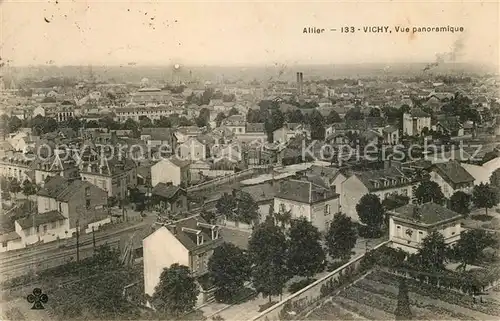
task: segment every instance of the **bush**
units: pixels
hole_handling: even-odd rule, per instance
[[[383,236],[383,231],[379,230],[375,230],[365,225],[359,224],[358,225],[358,234],[360,237],[367,238],[378,238],[382,236]]]
[[[290,293],[294,293],[302,289],[312,283],[316,281],[316,279],[308,278],[295,282],[294,282],[290,285],[288,289]]]

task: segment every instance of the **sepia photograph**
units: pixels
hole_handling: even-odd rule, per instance
[[[347,320],[500,320],[500,1],[198,1],[94,0],[0,0],[0,320],[54,321],[155,320],[222,321]]]

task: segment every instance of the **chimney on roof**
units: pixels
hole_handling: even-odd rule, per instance
[[[421,217],[421,211],[420,207],[416,206],[414,206],[413,209],[413,218],[417,219],[418,221]]]

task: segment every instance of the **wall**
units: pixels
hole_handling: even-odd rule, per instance
[[[222,177],[206,182],[196,185],[187,188],[187,193],[202,190],[208,188],[212,188],[221,185],[227,184],[228,182],[235,181],[238,179],[245,177],[252,176],[255,172],[256,174],[257,170],[253,168],[243,170],[234,174]]]
[[[5,248],[0,242],[0,252],[12,251],[15,250],[20,249],[25,247],[25,244],[22,239],[18,239],[16,240],[12,240],[7,242],[7,246]]]
[[[163,183],[172,182],[176,186],[180,185],[181,181],[181,173],[180,168],[174,165],[168,160],[162,160],[156,164],[151,167],[151,182],[153,187],[157,185],[158,183],[163,182]]]
[[[311,223],[311,208],[310,204],[295,201],[276,197],[274,199],[274,203],[273,207],[275,212],[281,212],[283,206],[285,211],[291,211],[291,218],[294,219],[304,217]]]
[[[354,175],[345,180],[341,185],[341,211],[351,218],[355,222],[359,221],[358,214],[357,216],[356,206],[363,195],[368,194],[369,192],[362,182]]]
[[[92,227],[94,227],[94,231],[98,231],[100,227],[101,226],[106,224],[111,223],[111,219],[112,218],[108,217],[104,219],[99,221],[88,224],[88,227],[85,231],[85,233],[92,233]]]
[[[320,232],[326,232],[332,220],[333,220],[334,214],[340,212],[339,203],[339,198],[334,198],[328,200],[324,202],[320,202],[313,204],[311,209],[312,217],[312,224],[317,227]],[[325,209],[326,205],[329,205],[329,213],[325,213]]]
[[[164,269],[170,267],[173,263],[177,263],[190,267],[189,256],[189,252],[166,227],[162,227],[143,240],[144,283],[145,293],[152,296],[154,293],[154,287],[158,284],[160,276]]]
[[[314,282],[308,286],[293,294],[269,308],[250,320],[251,321],[279,320],[279,314],[287,302],[293,303],[302,300],[308,301],[309,302],[321,299],[320,295],[321,293],[321,286],[332,280],[337,280],[342,271],[348,268],[353,269],[359,268],[360,262],[365,254],[361,254],[344,265],[333,271],[324,277]],[[372,251],[386,245],[389,244],[389,240],[374,247]],[[302,311],[294,311],[298,313]]]

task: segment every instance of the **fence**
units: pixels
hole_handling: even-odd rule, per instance
[[[207,188],[211,188],[228,183],[233,182],[244,177],[248,177],[254,175],[259,169],[249,168],[233,174],[231,175],[224,176],[193,186],[187,188],[187,192],[193,192],[202,190]]]
[[[321,287],[334,280],[337,280],[345,270],[358,270],[361,261],[365,254],[361,254],[352,260],[343,265],[322,278],[318,280],[267,309],[255,317],[248,321],[257,321],[280,320],[280,314],[286,304],[294,307],[294,311],[297,315],[303,311],[297,311],[297,309],[302,310],[313,304],[322,298],[321,295]],[[380,244],[379,244],[372,249],[372,251],[388,244],[391,241],[386,241]]]

